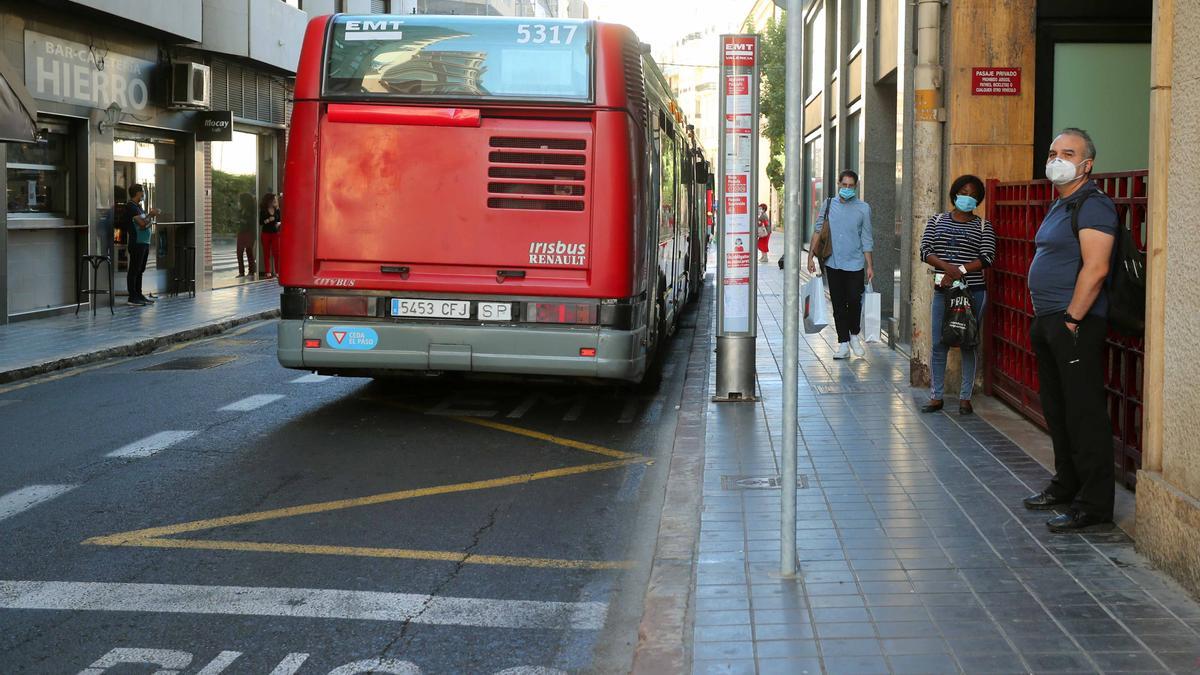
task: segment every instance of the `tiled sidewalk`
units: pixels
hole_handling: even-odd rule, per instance
[[[869,345],[867,358],[833,362],[832,329],[801,340],[799,410],[798,579],[779,578],[779,489],[738,489],[737,477],[777,477],[781,460],[783,277],[773,262],[760,266],[758,372],[762,401],[756,404],[709,404],[703,503],[694,606],[694,673],[999,673],[1200,672],[1200,605],[1134,551],[1133,542],[1121,531],[1100,535],[1050,535],[1043,525],[1049,514],[1023,510],[1019,499],[1043,486],[1048,472],[978,416],[922,415],[916,410],[925,393],[908,387],[908,361],[882,344]]]
[[[0,326],[0,383],[60,368],[118,355],[137,349],[148,351],[160,343],[189,338],[234,324],[272,315],[278,311],[280,287],[275,283],[264,282],[196,294],[195,299],[184,296],[160,299],[153,306],[137,307],[118,302],[112,315],[106,303],[101,305],[93,318],[90,309],[81,307],[79,313],[14,323]]]

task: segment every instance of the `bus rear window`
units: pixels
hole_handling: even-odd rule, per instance
[[[591,97],[591,31],[589,23],[580,21],[449,16],[338,16],[334,23],[328,49],[324,91],[325,96],[353,98],[362,97],[497,98],[523,100],[555,100],[588,101]]]

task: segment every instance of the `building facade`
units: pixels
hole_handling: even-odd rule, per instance
[[[112,284],[118,296],[125,294],[126,247],[116,224],[130,184],[145,185],[148,205],[160,209],[144,286],[148,292],[163,294],[194,286],[199,292],[253,280],[262,266],[238,262],[237,238],[265,194],[281,191],[292,83],[308,17],[329,13],[429,12],[587,17],[587,4],[581,0],[447,0],[436,7],[438,0],[176,0],[47,0],[35,4],[6,0],[0,2],[0,54],[35,104],[39,137],[35,143],[0,143],[0,157],[6,168],[6,204],[0,216],[0,324],[74,310],[92,279],[81,258],[92,253],[111,257]],[[187,103],[174,98],[172,72],[180,64],[193,64],[207,73],[207,100]],[[204,124],[215,115],[223,126],[221,140],[207,140]],[[101,267],[98,288],[109,287],[108,268]]]
[[[802,90],[798,99],[788,98],[787,105],[803,105],[802,214],[803,240],[808,242],[824,201],[831,195],[839,172],[850,168],[860,176],[859,196],[871,205],[873,218],[875,289],[881,293],[885,326],[894,340],[905,333],[896,329],[896,322],[904,315],[900,296],[903,255],[906,191],[903,167],[906,56],[908,43],[904,5],[898,0],[808,0],[798,3],[805,23],[801,43],[803,70]],[[757,0],[747,14],[746,25],[761,33],[769,20],[784,22],[784,14],[775,0]],[[778,196],[759,190],[762,202],[782,203]],[[762,145],[760,171],[765,171],[769,147]],[[764,172],[759,181],[764,190],[770,185]]]
[[[37,140],[32,143],[1,145],[6,171],[6,202],[0,234],[0,254],[5,268],[0,276],[0,322],[33,317],[74,306],[86,279],[80,257],[87,254],[111,254],[118,279],[125,263],[123,242],[114,239],[114,208],[129,183],[143,181],[155,205],[163,210],[146,277],[147,290],[163,292],[169,275],[187,262],[181,256],[191,253],[193,270],[201,262],[196,253],[197,223],[203,222],[202,187],[204,146],[196,141],[194,113],[172,106],[164,84],[171,57],[181,45],[199,43],[203,4],[197,0],[169,12],[156,2],[95,2],[4,3],[0,17],[0,48],[36,104]]]

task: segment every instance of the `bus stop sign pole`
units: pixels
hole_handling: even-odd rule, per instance
[[[801,104],[803,13],[797,9],[786,14],[785,113],[785,274],[783,392],[783,439],[781,469],[781,576],[795,576],[797,565],[796,543],[798,424],[797,419],[800,316],[799,277],[801,258],[801,194],[802,108]]]
[[[720,42],[720,114],[721,126],[717,185],[719,226],[717,280],[717,352],[715,401],[755,401],[755,358],[757,286],[756,241],[756,211],[759,117],[759,44],[757,35],[722,35]]]

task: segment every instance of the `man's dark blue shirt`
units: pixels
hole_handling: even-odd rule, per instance
[[[1079,208],[1078,223],[1079,230],[1094,229],[1115,237],[1118,230],[1118,220],[1114,203],[1090,180],[1069,197],[1053,202],[1035,236],[1036,252],[1028,272],[1028,282],[1035,314],[1041,316],[1065,312],[1071,302],[1082,263],[1080,240],[1071,227],[1072,210]],[[1108,308],[1107,287],[1105,283],[1088,314],[1106,317]],[[1084,201],[1089,192],[1093,194]]]

